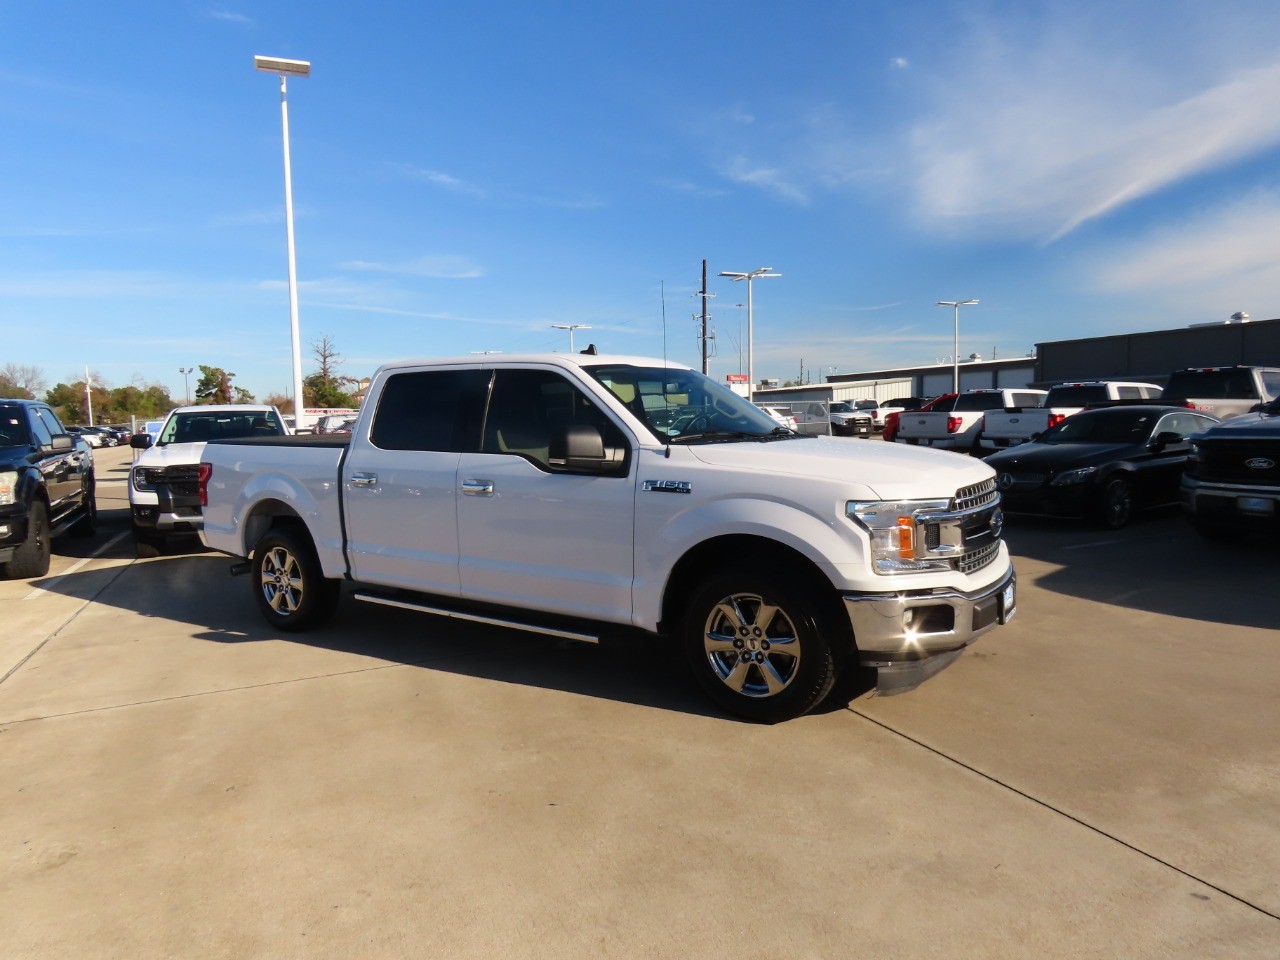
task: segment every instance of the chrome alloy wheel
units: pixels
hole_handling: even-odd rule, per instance
[[[261,588],[267,604],[278,614],[286,616],[296,613],[303,599],[304,583],[298,559],[289,551],[279,545],[269,549],[261,564]]]
[[[801,655],[800,643],[795,626],[783,608],[767,603],[759,594],[737,593],[725,597],[713,607],[704,627],[704,645],[708,661],[715,675],[735,693],[754,698],[765,698],[777,695],[788,687],[797,676]]]

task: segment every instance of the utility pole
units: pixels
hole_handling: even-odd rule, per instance
[[[710,317],[707,310],[709,299],[714,297],[715,293],[707,293],[707,261],[704,257],[702,261],[702,280],[701,289],[698,295],[701,299],[701,313],[695,318],[700,320],[701,364],[701,372],[705,375],[709,373],[708,356],[708,321]]]

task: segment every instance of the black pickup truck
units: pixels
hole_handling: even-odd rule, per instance
[[[1221,540],[1236,539],[1248,533],[1280,530],[1280,397],[1255,407],[1253,412],[1232,418],[1192,438],[1193,451],[1185,466],[1181,484],[1182,506],[1199,531],[1208,539]]]
[[[49,405],[33,400],[0,399],[0,579],[18,579],[44,576],[49,570],[51,538],[66,531],[78,536],[92,536],[96,522],[95,483],[92,452],[86,441],[71,438]]]

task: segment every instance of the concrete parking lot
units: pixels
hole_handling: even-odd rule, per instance
[[[641,646],[583,646],[345,602],[333,624],[311,635],[272,635],[254,608],[247,579],[229,576],[227,559],[193,549],[138,562],[127,534],[126,449],[97,453],[102,527],[93,540],[59,540],[48,578],[0,583],[7,625],[0,642],[0,942],[7,957],[200,957],[1271,958],[1280,956],[1280,639],[1275,550],[1263,542],[1227,547],[1202,543],[1175,512],[1143,517],[1127,530],[1105,533],[1077,524],[1014,520],[1007,529],[1021,581],[1020,614],[918,690],[892,699],[861,693],[807,718],[768,728],[733,721],[710,710],[675,655]]]

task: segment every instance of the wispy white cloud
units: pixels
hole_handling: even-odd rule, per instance
[[[387,263],[358,260],[346,262],[340,265],[344,269],[368,272],[445,279],[467,279],[478,278],[484,275],[482,269],[463,257],[451,255],[421,256],[411,260],[392,263]]]
[[[407,163],[388,163],[388,167],[399,175],[412,180],[426,183],[455,192],[483,197],[488,192],[484,189],[446,172]]]
[[[1089,271],[1097,290],[1110,294],[1132,294],[1182,314],[1194,314],[1208,320],[1223,319],[1239,308],[1266,317],[1280,315],[1280,259],[1275,256],[1276,237],[1280,236],[1280,193],[1262,192],[1250,194],[1225,207],[1203,213],[1125,244],[1109,246],[1098,254]]]
[[[722,175],[733,182],[762,188],[783,198],[801,204],[807,204],[809,199],[807,192],[795,183],[778,167],[754,162],[743,156],[737,156],[728,161],[721,169]]]
[[[253,25],[255,21],[247,15],[220,7],[213,7],[207,11],[206,16],[211,19],[219,21],[233,23],[243,25]]]
[[[896,57],[890,60],[890,67],[896,70],[904,70],[908,68],[910,64],[907,58],[903,57]]]

